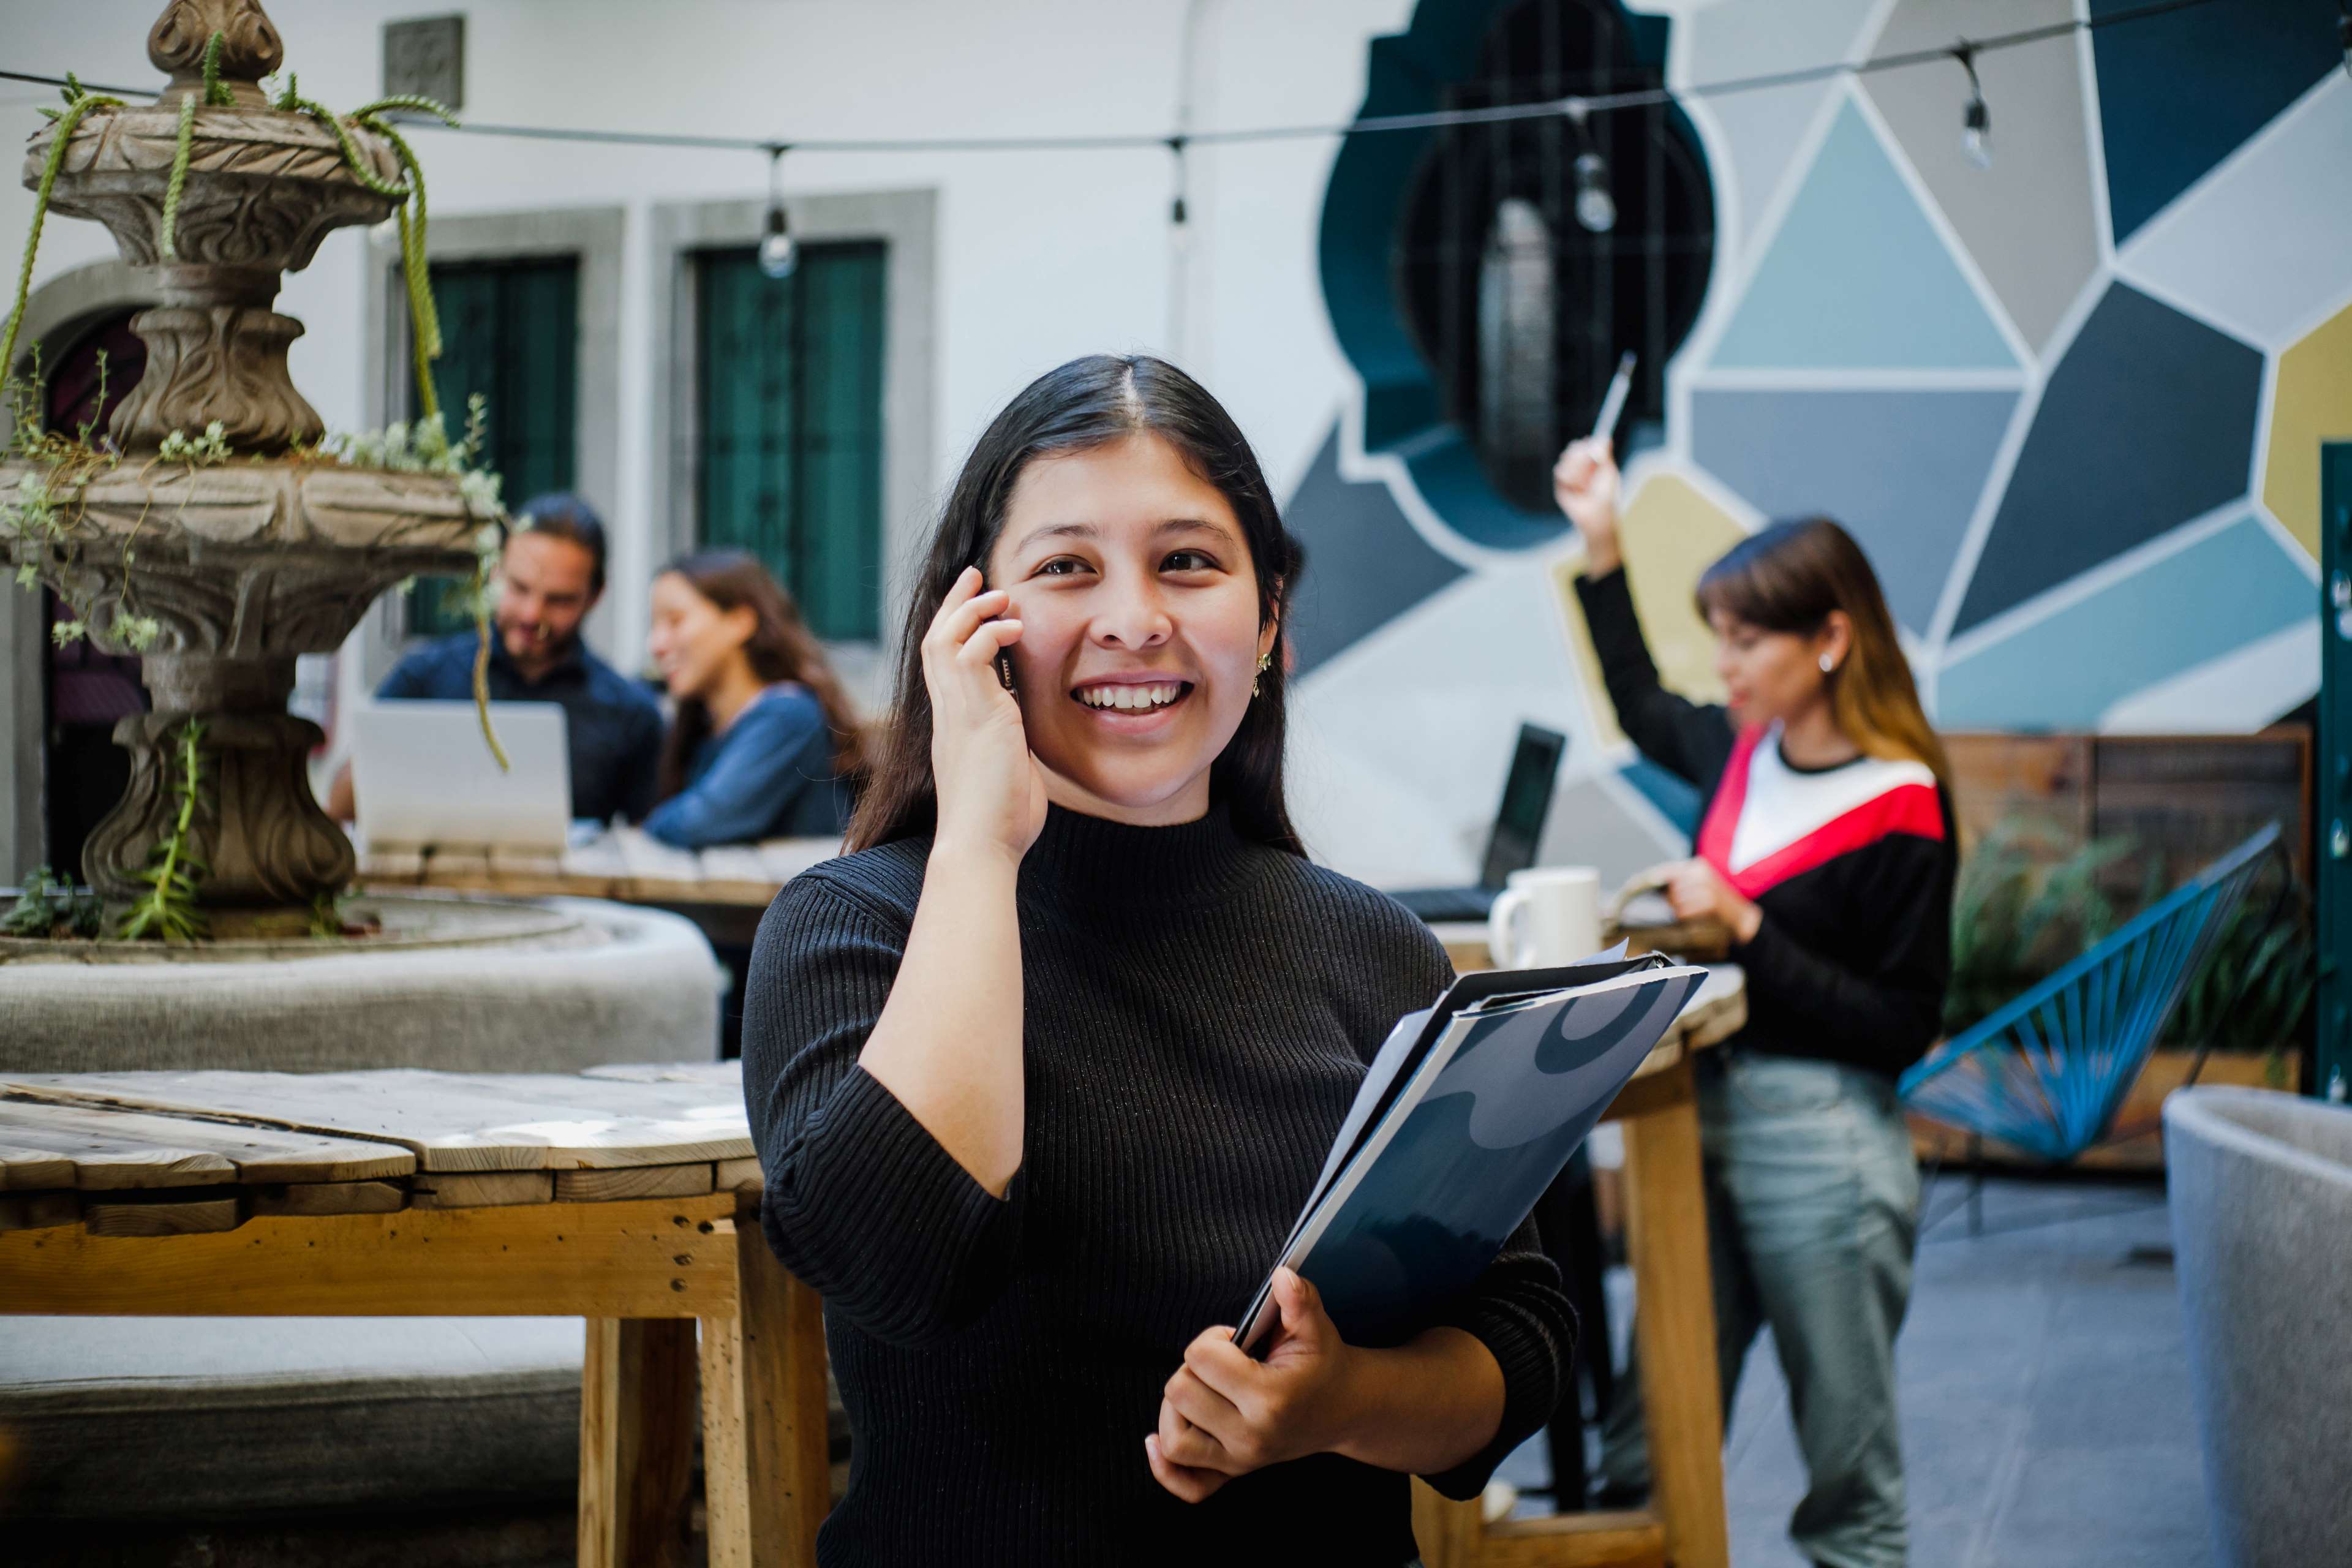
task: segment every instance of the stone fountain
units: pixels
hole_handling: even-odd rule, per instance
[[[278,36],[255,0],[173,0],[149,37],[149,58],[172,79],[157,104],[89,110],[68,134],[51,210],[106,224],[128,262],[148,269],[160,304],[133,319],[148,365],[110,426],[117,459],[77,458],[69,526],[30,534],[0,528],[0,549],[63,595],[102,648],[140,651],[155,710],[116,729],[133,763],[130,791],[89,842],[86,878],[117,909],[137,898],[151,848],[176,832],[180,738],[198,720],[206,792],[192,837],[208,869],[195,892],[215,940],[178,942],[0,938],[0,1074],[143,1069],[571,1071],[604,1062],[709,1060],[716,1054],[718,971],[701,933],[677,915],[593,900],[364,897],[381,929],[361,941],[308,937],[314,901],[345,889],[356,868],[352,846],[312,800],[305,763],[320,731],[285,711],[297,655],[336,650],[380,592],[410,574],[470,573],[478,529],[454,478],[364,470],[317,454],[322,422],[289,381],[286,351],[302,326],[272,308],[283,270],[303,267],[333,227],[383,220],[396,205],[356,178],[327,124],[268,105],[256,83],[282,59]],[[409,1512],[487,1486],[494,1502],[540,1488],[569,1489],[575,1470],[582,1342],[576,1322],[531,1321],[487,1335],[476,1321],[404,1320],[398,1334],[354,1334],[346,1321],[186,1319],[140,1344],[151,1365],[133,1393],[70,1404],[125,1365],[126,1343],[107,1319],[0,1320],[0,1342],[21,1348],[0,1373],[0,1428],[72,1410],[9,1511],[72,1521],[77,1541],[137,1514],[199,1504],[207,1521],[299,1503]],[[215,1468],[199,1500],[127,1496],[112,1456],[138,1445],[119,1421],[133,1417],[170,1450],[277,1458]],[[352,1432],[383,1433],[387,1410],[430,1409],[431,1430],[355,1468]],[[198,100],[171,259],[160,242],[182,102]],[[218,424],[230,456],[194,463],[162,452]],[[387,184],[401,167],[383,140],[352,127],[360,155]],[[0,503],[59,475],[23,462],[0,470]],[[216,32],[226,104],[203,102],[205,47]],[[26,176],[37,184],[60,131],[33,137]]]
[[[152,275],[160,303],[131,322],[149,352],[145,373],[115,413],[109,432],[121,460],[87,480],[70,542],[0,541],[73,606],[101,649],[128,652],[120,623],[132,614],[158,623],[142,654],[153,712],[124,720],[114,733],[133,763],[128,794],[89,837],[82,870],[109,905],[127,904],[176,809],[174,738],[190,719],[202,721],[208,797],[194,835],[206,871],[198,897],[222,933],[300,923],[320,898],[340,894],[355,874],[352,847],[313,800],[305,763],[322,732],[286,711],[298,655],[335,651],[383,589],[415,574],[471,573],[476,532],[488,519],[471,514],[453,476],[353,469],[315,453],[324,425],[289,377],[288,349],[303,326],[272,308],[284,271],[306,267],[331,229],[387,219],[398,205],[355,176],[331,128],[305,113],[270,108],[257,83],[283,62],[279,37],[256,0],[173,0],[148,37],[149,58],[172,79],[154,105],[100,109],[73,126],[51,199],[52,212],[104,223],[128,262]],[[162,227],[182,101],[198,100],[172,258],[163,257]],[[234,458],[205,467],[157,458],[169,436],[198,437],[217,424]],[[347,131],[381,181],[396,184],[402,170],[384,140],[353,126]],[[225,37],[216,68],[231,104],[203,106],[205,53],[215,31]],[[25,182],[37,187],[58,126],[31,139]],[[0,469],[8,494],[33,470],[20,462]]]
[[[0,557],[26,567],[65,598],[101,649],[140,653],[154,710],[122,720],[113,734],[132,759],[127,794],[90,836],[81,868],[112,915],[142,897],[152,851],[179,832],[184,731],[198,721],[202,789],[186,845],[205,868],[194,896],[212,941],[178,943],[0,937],[0,1069],[55,1071],[87,1067],[578,1066],[599,1061],[709,1057],[716,1043],[716,974],[700,933],[674,917],[587,900],[505,901],[415,895],[367,898],[376,934],[352,942],[311,938],[316,913],[353,882],[353,847],[313,799],[307,762],[322,731],[286,710],[298,655],[334,652],[381,593],[411,575],[471,574],[487,516],[470,510],[457,476],[360,468],[320,451],[322,420],[289,380],[287,352],[302,324],[272,308],[285,270],[304,268],[333,228],[383,221],[399,206],[403,164],[385,137],[341,122],[380,191],[354,173],[336,129],[310,113],[272,107],[257,83],[285,58],[278,34],[257,0],[171,0],[147,38],[149,59],[171,79],[153,103],[94,107],[32,136],[25,177],[37,189],[64,133],[50,213],[100,221],[160,301],[131,321],[149,352],[143,374],[111,416],[111,460],[82,452],[66,477],[40,453],[0,467],[0,502],[16,500],[26,479],[68,498],[50,530],[0,527]],[[184,104],[194,103],[170,258],[163,230]],[[217,429],[213,453],[192,460],[182,443]]]

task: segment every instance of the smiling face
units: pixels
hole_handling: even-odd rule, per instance
[[[651,592],[650,656],[670,694],[680,699],[708,698],[734,661],[745,658],[744,647],[757,628],[757,614],[748,605],[723,610],[678,572],[667,572],[656,578]]]
[[[595,557],[582,544],[554,534],[525,530],[513,533],[505,545],[499,566],[500,586],[494,616],[509,657],[526,666],[561,655],[577,637],[581,623],[595,602]]]
[[[1153,826],[1197,819],[1209,806],[1210,771],[1245,716],[1259,658],[1273,647],[1277,628],[1260,623],[1260,589],[1253,561],[1230,502],[1160,437],[1142,433],[1098,447],[1037,458],[1022,469],[985,570],[988,584],[1007,590],[1024,631],[1011,651],[1028,744],[1048,773],[1049,796],[1072,810]]]

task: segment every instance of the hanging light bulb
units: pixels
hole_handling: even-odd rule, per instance
[[[1579,226],[1594,234],[1610,233],[1617,220],[1617,207],[1609,186],[1609,168],[1594,143],[1586,122],[1590,108],[1580,100],[1570,100],[1565,110],[1583,148],[1573,163],[1574,214]]]
[[[780,185],[780,166],[785,147],[781,144],[771,147],[771,190],[762,238],[758,246],[757,261],[761,273],[770,279],[782,280],[793,275],[799,258],[797,244],[790,232]]]
[[[1970,95],[1963,112],[1962,151],[1969,160],[1981,169],[1989,169],[1992,163],[1992,151],[1990,142],[1990,115],[1974,65],[1975,47],[1964,41],[1954,49],[1954,55],[1968,75]]]
[[[1171,239],[1181,247],[1188,240],[1189,215],[1187,196],[1189,181],[1186,153],[1189,139],[1181,134],[1166,138],[1165,144],[1172,154],[1174,168],[1174,187],[1171,208]]]
[[[1617,215],[1616,206],[1607,183],[1607,166],[1599,153],[1589,152],[1579,155],[1574,165],[1575,193],[1575,215],[1580,225],[1592,233],[1607,233],[1614,227]]]

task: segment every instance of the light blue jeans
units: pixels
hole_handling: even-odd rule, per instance
[[[1810,1489],[1792,1514],[1790,1533],[1801,1552],[1830,1568],[1903,1568],[1908,1549],[1893,1346],[1908,1303],[1920,1198],[1918,1171],[1893,1083],[1880,1075],[1829,1062],[1736,1050],[1700,1055],[1698,1089],[1724,1411],[1727,1417],[1744,1357],[1760,1328],[1769,1323],[1787,1383]],[[1635,1371],[1629,1366],[1604,1426],[1601,1480],[1613,1489],[1647,1489],[1650,1480]]]

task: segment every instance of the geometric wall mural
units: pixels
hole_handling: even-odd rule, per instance
[[[2098,729],[2107,710],[2142,688],[2166,680],[2311,618],[2315,597],[2309,576],[2259,520],[2243,513],[2222,528],[1946,667],[1938,680],[1938,710],[1943,724],[1956,728]],[[2248,712],[2249,727],[2274,720],[2276,712]]]
[[[1927,634],[1958,549],[2019,399],[2016,389],[1761,391],[1699,389],[1691,401],[1692,453],[1699,465],[1770,519],[1825,513],[1843,524],[1871,557],[1896,621],[1917,636]]]
[[[1831,59],[1862,59],[2073,18],[2078,0],[1616,0],[1633,16],[1672,11],[1666,79],[1703,145],[1720,218],[1706,307],[1669,369],[1664,421],[1627,434],[1633,510],[1685,519],[1678,528],[1626,531],[1638,611],[1676,688],[1705,695],[1710,656],[1686,601],[1691,581],[1726,541],[1774,517],[1824,512],[1850,527],[1880,573],[1938,724],[1953,729],[2257,729],[2317,687],[2317,469],[2321,440],[2352,438],[2352,89],[2325,0],[2231,0],[2005,49],[1978,59],[1992,124],[1988,168],[1961,155],[1966,77],[1948,58],[1855,79],[1715,98],[1688,93],[1695,83]],[[1570,773],[1671,847],[1678,799],[1641,766],[1612,721],[1569,581],[1581,559],[1572,533],[1533,519],[1519,535],[1453,507],[1402,451],[1379,472],[1415,546],[1478,577],[1541,574],[1579,698]],[[1361,360],[1363,406],[1341,424],[1367,450],[1335,452],[1295,503],[1338,517],[1333,477],[1381,447],[1376,410],[1401,383],[1401,340]],[[1455,616],[1444,627],[1464,672],[1520,633]],[[1346,637],[1377,637],[1403,607],[1413,569],[1384,574],[1377,612],[1348,619]],[[1454,722],[1482,713],[1498,745],[1517,717],[1465,672]],[[1489,779],[1447,797],[1465,842],[1492,807]],[[1318,562],[1349,547],[1343,528],[1316,531]],[[1360,310],[1369,282],[1360,267],[1336,286]],[[2094,16],[2129,10],[2137,0],[2086,0]],[[1412,26],[1448,8],[1423,0]],[[1414,416],[1442,431],[1443,409]]]
[[[2347,307],[2278,355],[2263,470],[2263,498],[2270,512],[2315,561],[2320,555],[2320,481],[2312,455],[2326,439],[2352,439],[2352,305]]]
[[[1992,129],[1993,165],[1985,169],[1967,156],[1953,132],[1952,89],[1962,73],[1948,58],[1862,78],[1870,102],[2030,350],[2042,352],[2095,270],[2100,256],[2079,61],[2071,49],[2015,48],[1983,54],[1976,64],[1989,103],[1999,106]],[[1873,47],[1881,56],[1947,48],[1956,37],[2006,34],[2072,20],[2074,0],[1900,0]]]
[[[2093,32],[2113,231],[2118,245],[2329,73],[2340,70],[2343,58],[2322,0],[2227,0]],[[2140,7],[2145,0],[2091,0],[2094,19]]]
[[[1953,628],[1958,633],[2245,493],[2263,363],[2259,352],[2119,282],[2110,287],[2050,376]]]
[[[1740,369],[2010,369],[2017,360],[1855,102],[1843,100],[1777,234],[1747,283],[1740,305],[1711,356],[1715,367]]]
[[[1306,551],[1307,565],[1293,597],[1285,631],[1295,674],[1302,674],[1460,576],[1463,568],[1425,543],[1402,513],[1387,486],[1376,480],[1349,481],[1339,473],[1339,430],[1335,424],[1286,509],[1286,521]]]

